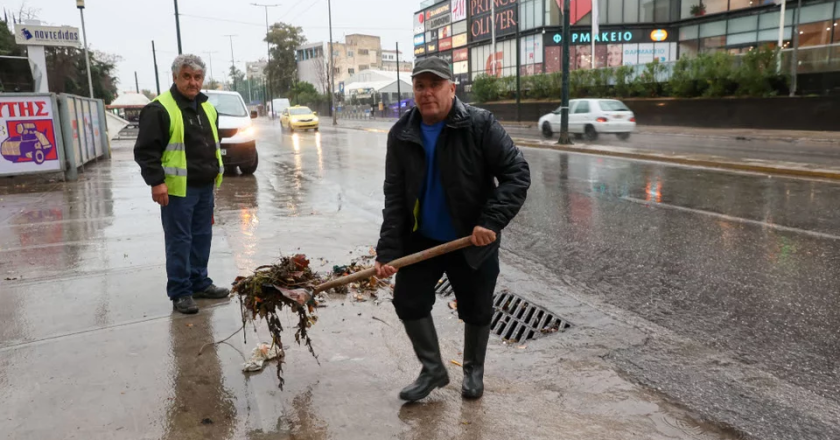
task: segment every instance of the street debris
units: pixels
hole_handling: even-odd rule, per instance
[[[453,310],[457,310],[457,300],[456,300],[448,303],[449,308]]]
[[[461,362],[460,362],[456,360],[451,360],[450,362],[455,365],[460,366],[458,367],[462,367],[462,366]]]
[[[273,344],[264,343],[260,343],[253,349],[251,357],[243,366],[242,371],[245,372],[255,372],[262,371],[267,361],[272,360],[276,358],[285,356],[285,352],[277,346]]]
[[[284,309],[289,309],[298,315],[298,322],[294,340],[300,345],[302,341],[309,349],[310,353],[318,360],[307,331],[318,320],[314,313],[317,302],[304,291],[292,289],[312,289],[322,282],[321,278],[311,270],[309,261],[305,255],[300,254],[289,257],[283,257],[279,264],[260,266],[255,270],[253,275],[246,277],[237,277],[231,290],[239,295],[242,311],[243,327],[247,319],[254,321],[258,318],[266,319],[273,346],[282,347],[282,335],[283,327],[278,314]],[[283,358],[279,358],[277,366],[277,374],[280,389],[283,389],[284,381],[282,374]]]

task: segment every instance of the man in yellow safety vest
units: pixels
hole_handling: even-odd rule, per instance
[[[223,171],[219,140],[217,112],[201,91],[204,79],[205,63],[196,55],[179,55],[172,64],[173,86],[141,111],[138,138],[134,149],[135,161],[140,165],[142,177],[151,188],[152,199],[161,206],[161,215],[165,238],[167,283],[167,293],[176,311],[187,315],[199,312],[194,298],[220,299],[229,296],[229,289],[216,287],[208,276],[207,268],[211,245],[215,188],[221,184]]]

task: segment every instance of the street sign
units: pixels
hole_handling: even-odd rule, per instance
[[[82,48],[79,30],[78,28],[67,26],[48,26],[21,24],[15,24],[15,40],[17,44],[31,46],[53,46]]]

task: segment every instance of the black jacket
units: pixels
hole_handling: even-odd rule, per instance
[[[462,237],[470,235],[475,226],[480,226],[497,232],[497,241],[492,245],[480,248],[470,248],[465,251],[467,262],[476,269],[485,258],[499,247],[501,232],[516,215],[524,203],[530,183],[529,167],[521,152],[490,112],[464,104],[456,98],[437,142],[436,156],[447,203],[456,232]],[[425,176],[426,166],[420,125],[421,117],[418,109],[414,108],[400,119],[388,134],[384,190],[385,205],[379,243],[377,247],[378,261],[386,263],[405,255],[405,244],[414,227],[414,206],[419,197]]]
[[[208,100],[207,96],[200,92],[194,101],[190,101],[181,94],[174,83],[170,90],[182,113],[184,121],[184,140],[187,159],[187,186],[205,186],[213,183],[219,172],[215,141],[209,119],[200,105]],[[140,165],[142,177],[148,185],[155,186],[164,183],[164,173],[161,161],[163,153],[169,141],[170,118],[168,113],[161,103],[154,101],[145,106],[141,113],[139,123],[139,134],[134,149],[135,161]],[[218,131],[218,117],[215,124]]]

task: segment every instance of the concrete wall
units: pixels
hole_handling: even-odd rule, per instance
[[[840,100],[835,97],[776,97],[772,98],[677,99],[626,99],[622,101],[635,113],[638,125],[656,125],[713,128],[739,128],[832,131],[840,130],[840,119],[829,115],[840,115]],[[555,110],[560,104],[558,100],[553,102],[521,103],[521,121],[536,123],[541,116]],[[517,121],[515,103],[495,104],[476,104],[476,106],[492,111],[501,121]]]

